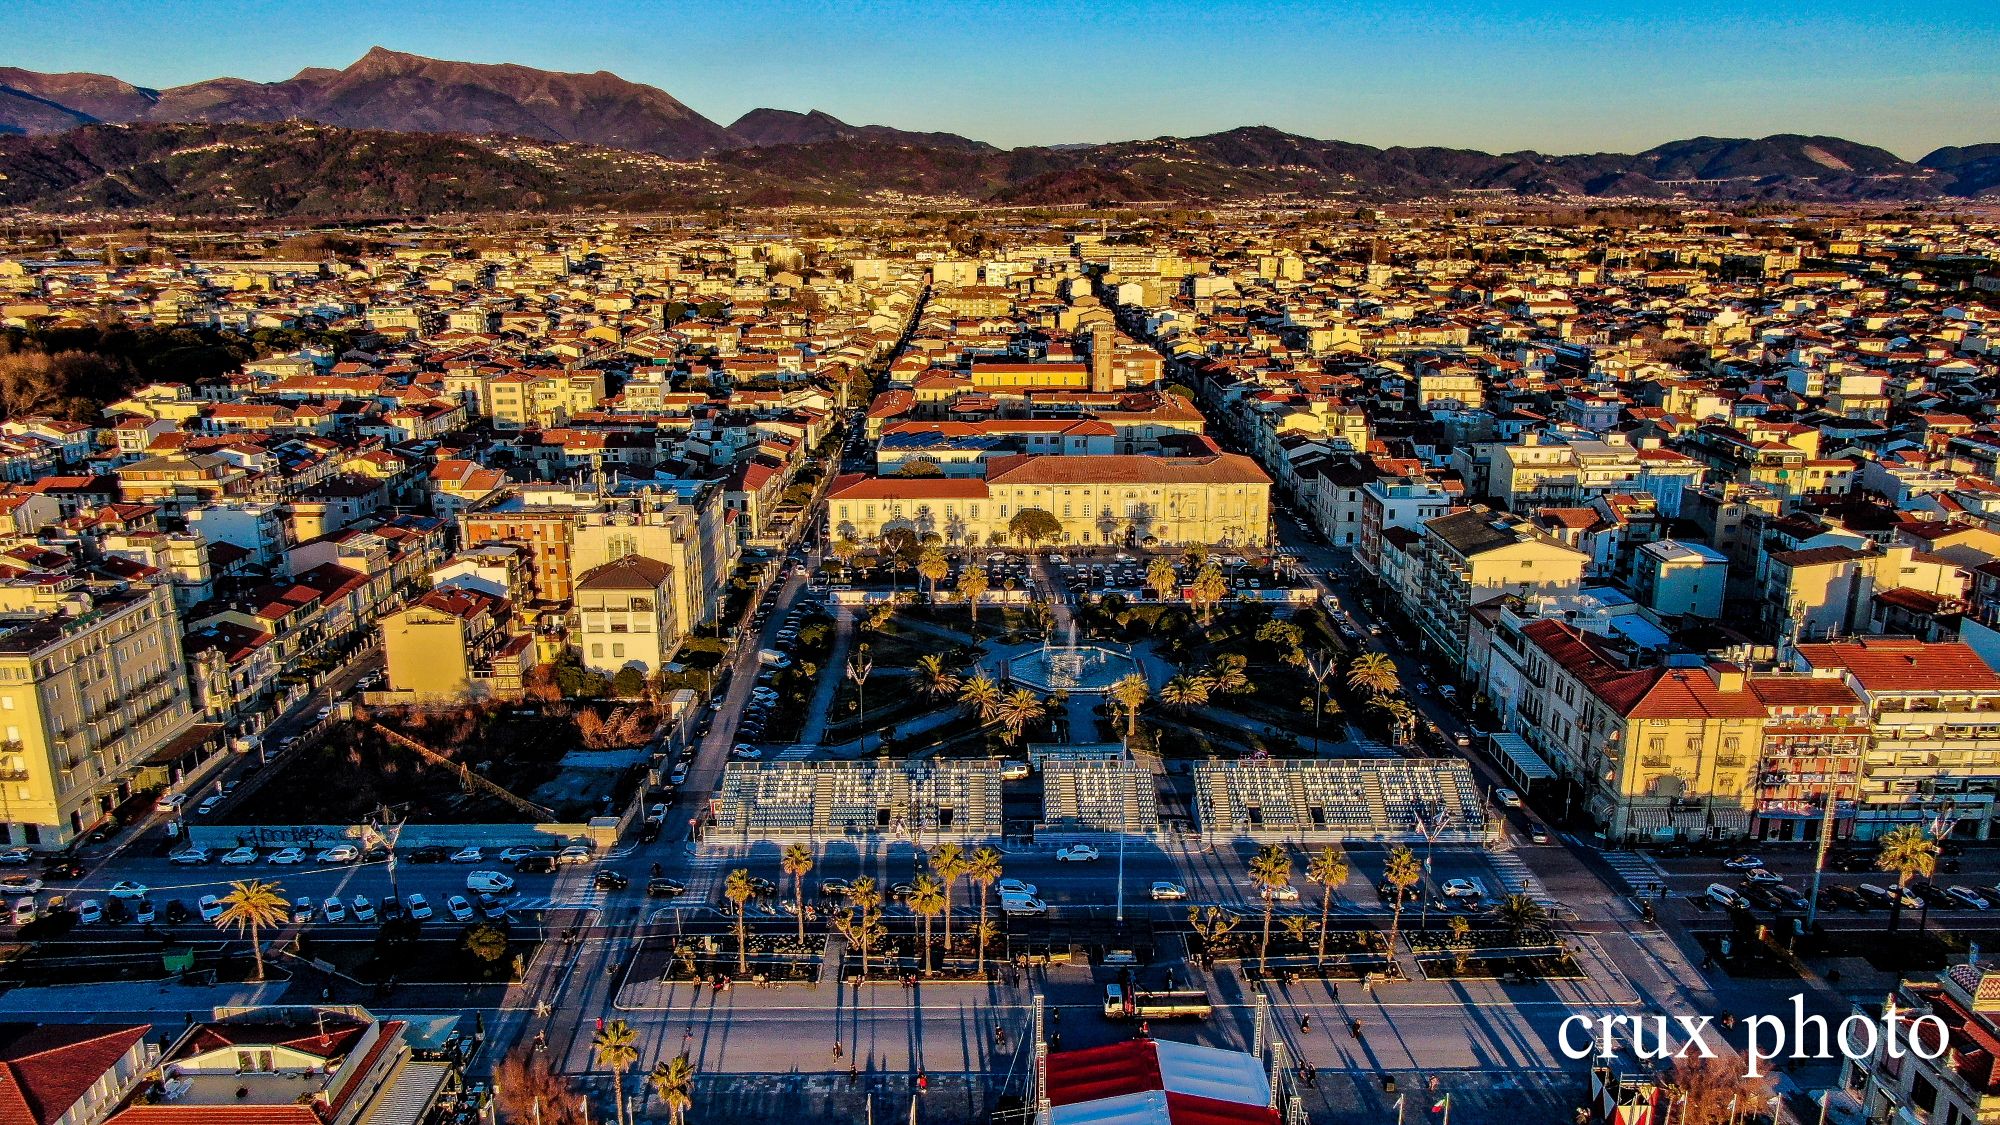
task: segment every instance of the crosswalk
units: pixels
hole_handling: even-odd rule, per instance
[[[803,744],[795,744],[779,752],[769,760],[778,761],[797,761],[811,758],[816,748]]]
[[[1602,853],[1606,863],[1632,893],[1647,890],[1664,883],[1667,874],[1652,857],[1643,853],[1628,851],[1614,851]]]
[[[510,910],[516,912],[544,912],[564,910],[586,910],[595,909],[601,904],[601,893],[592,888],[578,896],[559,900],[549,896],[511,900],[506,904]]]
[[[1505,894],[1521,894],[1536,898],[1544,897],[1544,891],[1538,879],[1521,859],[1512,852],[1497,852],[1491,858],[1492,866]]]

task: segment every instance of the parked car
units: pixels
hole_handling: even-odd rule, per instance
[[[483,850],[479,845],[468,845],[452,853],[449,858],[451,863],[475,863],[482,862],[485,858]]]
[[[171,854],[169,858],[170,863],[185,865],[203,865],[210,861],[211,855],[208,850],[198,847],[190,847]]]
[[[314,913],[314,905],[310,897],[300,896],[294,902],[292,912],[292,922],[302,924],[312,921]]]
[[[1709,901],[1724,908],[1749,909],[1751,904],[1747,897],[1739,891],[1722,883],[1710,883],[1704,893]]]
[[[1100,854],[1096,848],[1088,845],[1074,845],[1059,849],[1055,857],[1058,862],[1088,862],[1095,861],[1101,858]]]
[[[1990,902],[1987,898],[1971,888],[1963,885],[1953,885],[1946,888],[1946,894],[1964,906],[1972,909],[1984,911],[1990,908]]]
[[[446,906],[447,910],[453,919],[459,922],[470,922],[474,916],[473,908],[467,899],[458,895],[453,895],[448,898]]]
[[[96,924],[101,922],[103,918],[103,913],[101,905],[96,899],[85,899],[78,903],[76,908],[77,920],[79,924]]]
[[[1441,889],[1444,895],[1449,898],[1476,898],[1481,897],[1481,892],[1473,883],[1466,879],[1460,878],[1446,880]]]
[[[0,893],[11,895],[36,894],[41,892],[45,884],[43,879],[24,875],[12,875],[0,879]]]
[[[26,866],[33,860],[34,854],[31,849],[21,846],[15,846],[0,849],[0,866]]]
[[[1013,895],[1033,896],[1037,894],[1037,887],[1033,884],[1027,883],[1015,878],[1004,878],[997,883],[996,887],[999,894],[1004,895],[1015,894]]]
[[[198,911],[201,918],[204,922],[214,922],[223,914],[225,907],[216,895],[202,895],[198,902]]]
[[[649,880],[646,890],[647,897],[666,898],[676,898],[686,893],[687,889],[685,884],[677,880],[662,877]]]
[[[1858,910],[1867,910],[1868,906],[1853,889],[1837,884],[1826,884],[1821,887],[1820,898],[1822,909],[1842,907]]]
[[[284,847],[272,853],[268,858],[267,862],[272,865],[297,865],[303,863],[307,857],[304,848],[294,847]]]
[[[338,896],[329,896],[321,903],[321,913],[326,922],[336,924],[346,922],[348,915],[347,907]]]
[[[352,902],[352,910],[355,921],[359,923],[375,923],[378,918],[377,908],[366,896],[356,895]]]
[[[445,862],[451,855],[450,849],[440,846],[424,846],[412,850],[407,857],[408,862],[415,864],[425,864]]]
[[[135,923],[143,926],[153,924],[157,918],[157,911],[150,899],[141,898],[132,904],[132,918]]]
[[[1001,773],[1002,780],[1021,780],[1030,777],[1030,768],[1028,763],[1016,761],[1008,761],[1003,763]]]
[[[1187,896],[1187,891],[1184,886],[1170,881],[1156,881],[1151,884],[1150,896],[1153,901],[1177,901],[1184,900]]]
[[[585,865],[592,861],[592,851],[587,845],[571,845],[564,847],[555,857],[557,865]]]
[[[1043,901],[1031,895],[1002,894],[1000,904],[1003,914],[1012,915],[1040,915],[1046,913],[1046,906]]]
[[[207,796],[197,805],[195,812],[196,816],[206,816],[212,814],[225,798],[220,793]]]
[[[224,854],[219,861],[222,865],[229,865],[233,866],[253,864],[259,859],[258,849],[248,846],[243,846],[232,850]]]
[[[1532,843],[1542,845],[1550,843],[1551,837],[1548,829],[1544,824],[1537,822],[1530,825],[1529,834]]]
[[[406,910],[409,917],[418,921],[429,920],[434,916],[434,912],[426,897],[421,892],[410,894],[407,898]]]
[[[824,880],[819,884],[818,893],[823,897],[834,898],[847,896],[852,890],[851,884],[846,879],[833,878]]]
[[[360,849],[354,845],[346,844],[337,844],[321,850],[314,856],[315,862],[325,864],[341,864],[355,862],[361,858]]]
[[[555,868],[555,856],[544,853],[526,855],[514,863],[514,870],[520,874],[540,875],[552,873]]]

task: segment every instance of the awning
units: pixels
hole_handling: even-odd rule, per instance
[[[219,724],[196,724],[151,754],[141,765],[146,766],[170,766],[183,756],[222,736],[225,729]]]
[[[1097,1048],[1049,1055],[1047,1062],[1048,1125],[1277,1125],[1279,1117],[1270,1106],[1270,1085],[1256,1058],[1248,1054],[1168,1041],[1140,1039]]]
[[[1507,758],[1511,766],[1512,776],[1524,783],[1553,779],[1556,775],[1524,738],[1514,734],[1496,733],[1491,736],[1493,746]]]
[[[401,1067],[391,1084],[363,1119],[366,1125],[417,1125],[435,1104],[439,1093],[452,1071],[451,1065],[445,1063],[410,1061]]]

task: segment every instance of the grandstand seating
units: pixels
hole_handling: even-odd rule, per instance
[[[1485,816],[1478,786],[1464,762],[1429,759],[1350,759],[1346,760],[1277,760],[1198,763],[1195,767],[1196,802],[1201,831],[1213,841],[1240,836],[1263,840],[1326,841],[1416,841],[1429,827],[1436,842],[1476,842],[1485,838]]]

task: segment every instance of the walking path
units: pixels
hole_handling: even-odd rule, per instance
[[[839,688],[846,676],[846,664],[852,644],[855,626],[853,609],[839,606],[835,611],[835,635],[825,665],[821,670],[809,708],[809,712],[798,738],[799,745],[822,746]]]

